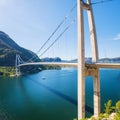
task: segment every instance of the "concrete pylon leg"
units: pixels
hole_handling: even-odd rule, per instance
[[[91,44],[92,52],[92,61],[95,62],[98,60],[98,52],[97,39],[95,25],[93,14],[92,8],[91,5],[91,0],[87,0],[87,4],[86,2],[85,4],[83,0],[77,0],[77,4],[78,22],[78,120],[79,120],[85,116],[85,62],[84,57],[85,59],[84,41],[84,22],[83,9],[86,9],[88,13],[88,18],[90,33]],[[100,82],[99,73],[99,69],[97,69],[95,70],[94,83],[94,115],[97,116],[99,115],[100,111]]]
[[[93,13],[91,5],[91,0],[87,0],[87,2],[90,7],[88,11],[87,10],[88,15],[88,19],[90,32],[91,45],[92,53],[92,62],[96,62],[98,59],[98,51],[97,38],[95,25]],[[94,77],[94,116],[98,117],[97,116],[99,115],[100,111],[100,82],[99,69],[96,69],[96,75]]]
[[[78,81],[78,120],[79,120],[84,117],[85,117],[85,82],[84,77],[81,73],[83,72],[81,70],[81,72],[77,74],[79,74],[78,77],[82,79]],[[78,69],[78,71],[79,71],[79,70]]]
[[[96,75],[94,77],[94,116],[97,117],[98,117],[98,116],[100,113],[100,80],[99,69],[96,69]]]
[[[90,32],[91,48],[92,52],[92,61],[95,62],[98,60],[98,51],[97,38],[95,25],[93,13],[91,5],[91,0],[87,0],[87,2],[90,7],[91,8],[87,11],[88,15],[89,28]]]
[[[78,7],[77,11],[78,9],[78,120],[79,120],[84,117],[85,117],[85,62],[84,60],[85,56],[84,58],[85,53],[84,46],[84,26],[83,17],[84,19],[83,14],[83,10],[82,1],[80,0],[78,0],[77,9]]]

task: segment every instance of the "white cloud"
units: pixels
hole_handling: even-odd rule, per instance
[[[113,39],[114,40],[120,40],[120,33],[116,35]]]

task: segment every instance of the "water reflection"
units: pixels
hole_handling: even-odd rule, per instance
[[[76,107],[77,105],[77,100],[74,99],[67,95],[66,95],[59,91],[55,90],[55,89],[45,85],[35,80],[30,77],[26,77],[30,79],[28,80],[30,80],[35,83],[45,88],[53,93],[58,96],[62,98],[75,105]],[[90,113],[91,114],[93,114],[93,108],[88,105],[85,105],[85,107],[86,111]]]

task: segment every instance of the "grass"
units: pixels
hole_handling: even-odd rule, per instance
[[[120,120],[120,99],[113,107],[112,102],[110,99],[108,102],[104,104],[104,108],[105,106],[104,111],[103,113],[99,113],[101,114],[97,117],[91,116],[93,117],[87,118],[83,118],[80,120]],[[75,120],[77,120],[76,118]]]
[[[8,66],[10,67],[7,66],[3,67],[4,66],[0,66],[0,76],[14,76],[15,74],[15,68],[13,67]]]

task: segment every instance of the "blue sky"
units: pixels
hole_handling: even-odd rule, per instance
[[[46,40],[47,40],[50,35],[65,16],[74,5],[76,2],[76,0],[0,0],[0,30],[5,32],[6,33],[16,42],[21,46],[30,50],[37,52],[38,50]],[[93,5],[93,8],[96,26],[97,32],[98,43],[99,51],[99,57],[120,57],[120,4],[120,0],[113,0],[113,1],[100,4]],[[56,43],[47,53],[42,56],[43,57],[60,57],[63,59],[72,59],[77,58],[77,20],[62,37]],[[87,16],[86,12],[84,12],[85,18],[84,16],[85,22],[85,53],[86,57],[90,57],[91,55],[89,32],[87,20]],[[72,14],[57,33],[51,40],[52,41],[56,40],[55,39],[64,29],[71,21],[74,18],[76,18],[76,9],[75,9]],[[102,1],[100,0],[90,0],[93,2]],[[52,42],[49,42],[48,47],[49,45]],[[42,52],[37,55],[39,55],[43,52],[41,51]]]

